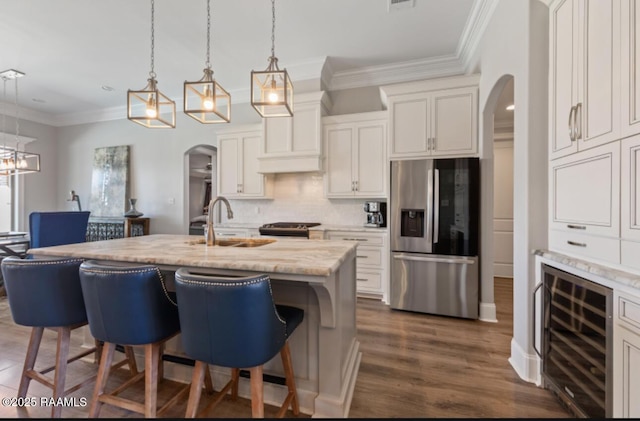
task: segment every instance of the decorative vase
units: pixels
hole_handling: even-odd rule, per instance
[[[140,217],[144,214],[136,210],[135,205],[138,199],[132,198],[129,199],[130,208],[125,214],[124,212],[124,217],[131,218],[135,218]]]

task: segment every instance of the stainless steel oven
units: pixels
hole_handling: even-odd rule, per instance
[[[555,393],[577,417],[611,418],[612,414],[612,315],[613,293],[611,289],[553,267],[542,264],[543,279],[534,292],[534,304],[537,291],[542,287],[542,321],[541,350],[535,349],[542,360],[542,375],[544,387]]]
[[[298,222],[278,222],[274,223],[263,224],[259,229],[261,236],[293,237],[298,238],[309,238],[309,228],[320,225],[320,223]]]

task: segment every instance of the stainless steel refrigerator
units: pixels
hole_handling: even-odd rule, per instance
[[[479,232],[479,158],[457,158],[452,159],[430,159],[391,161],[390,213],[389,217],[391,258],[391,284],[390,299],[392,308],[441,315],[478,319],[479,263],[478,254]]]

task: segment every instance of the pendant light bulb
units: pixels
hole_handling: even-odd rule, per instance
[[[277,90],[275,78],[272,78],[271,83],[271,89],[268,95],[268,98],[269,102],[274,103],[279,101],[279,96],[277,92]]]
[[[203,101],[202,105],[204,109],[208,111],[212,111],[214,108],[214,102],[210,86],[206,85],[204,89],[204,94]]]
[[[146,108],[145,112],[148,118],[156,118],[157,116],[157,112],[156,105],[153,94],[150,94],[148,99]]]

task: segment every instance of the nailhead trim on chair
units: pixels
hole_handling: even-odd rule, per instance
[[[273,297],[272,289],[270,280],[269,276],[263,276],[257,279],[254,279],[250,281],[235,281],[226,282],[204,281],[198,281],[180,276],[181,280],[185,283],[190,284],[206,286],[221,286],[225,287],[234,286],[242,286],[255,284],[263,282],[268,281],[270,295],[274,304],[273,308],[274,312],[279,320],[282,324],[286,325],[286,322],[282,319],[277,311]]]
[[[18,261],[21,263],[17,263],[17,261],[5,260],[5,265],[27,266],[38,265],[46,265],[55,264],[68,263],[83,262],[85,259],[79,259],[57,260],[47,260],[39,261],[36,259],[22,259]]]
[[[162,288],[165,296],[167,300],[177,307],[177,303],[169,297],[168,290],[167,290],[164,279],[158,267],[151,267],[147,268],[140,269],[116,270],[106,270],[100,269],[82,268],[83,271],[87,272],[103,274],[120,274],[143,273],[152,271],[156,271],[161,283]]]

